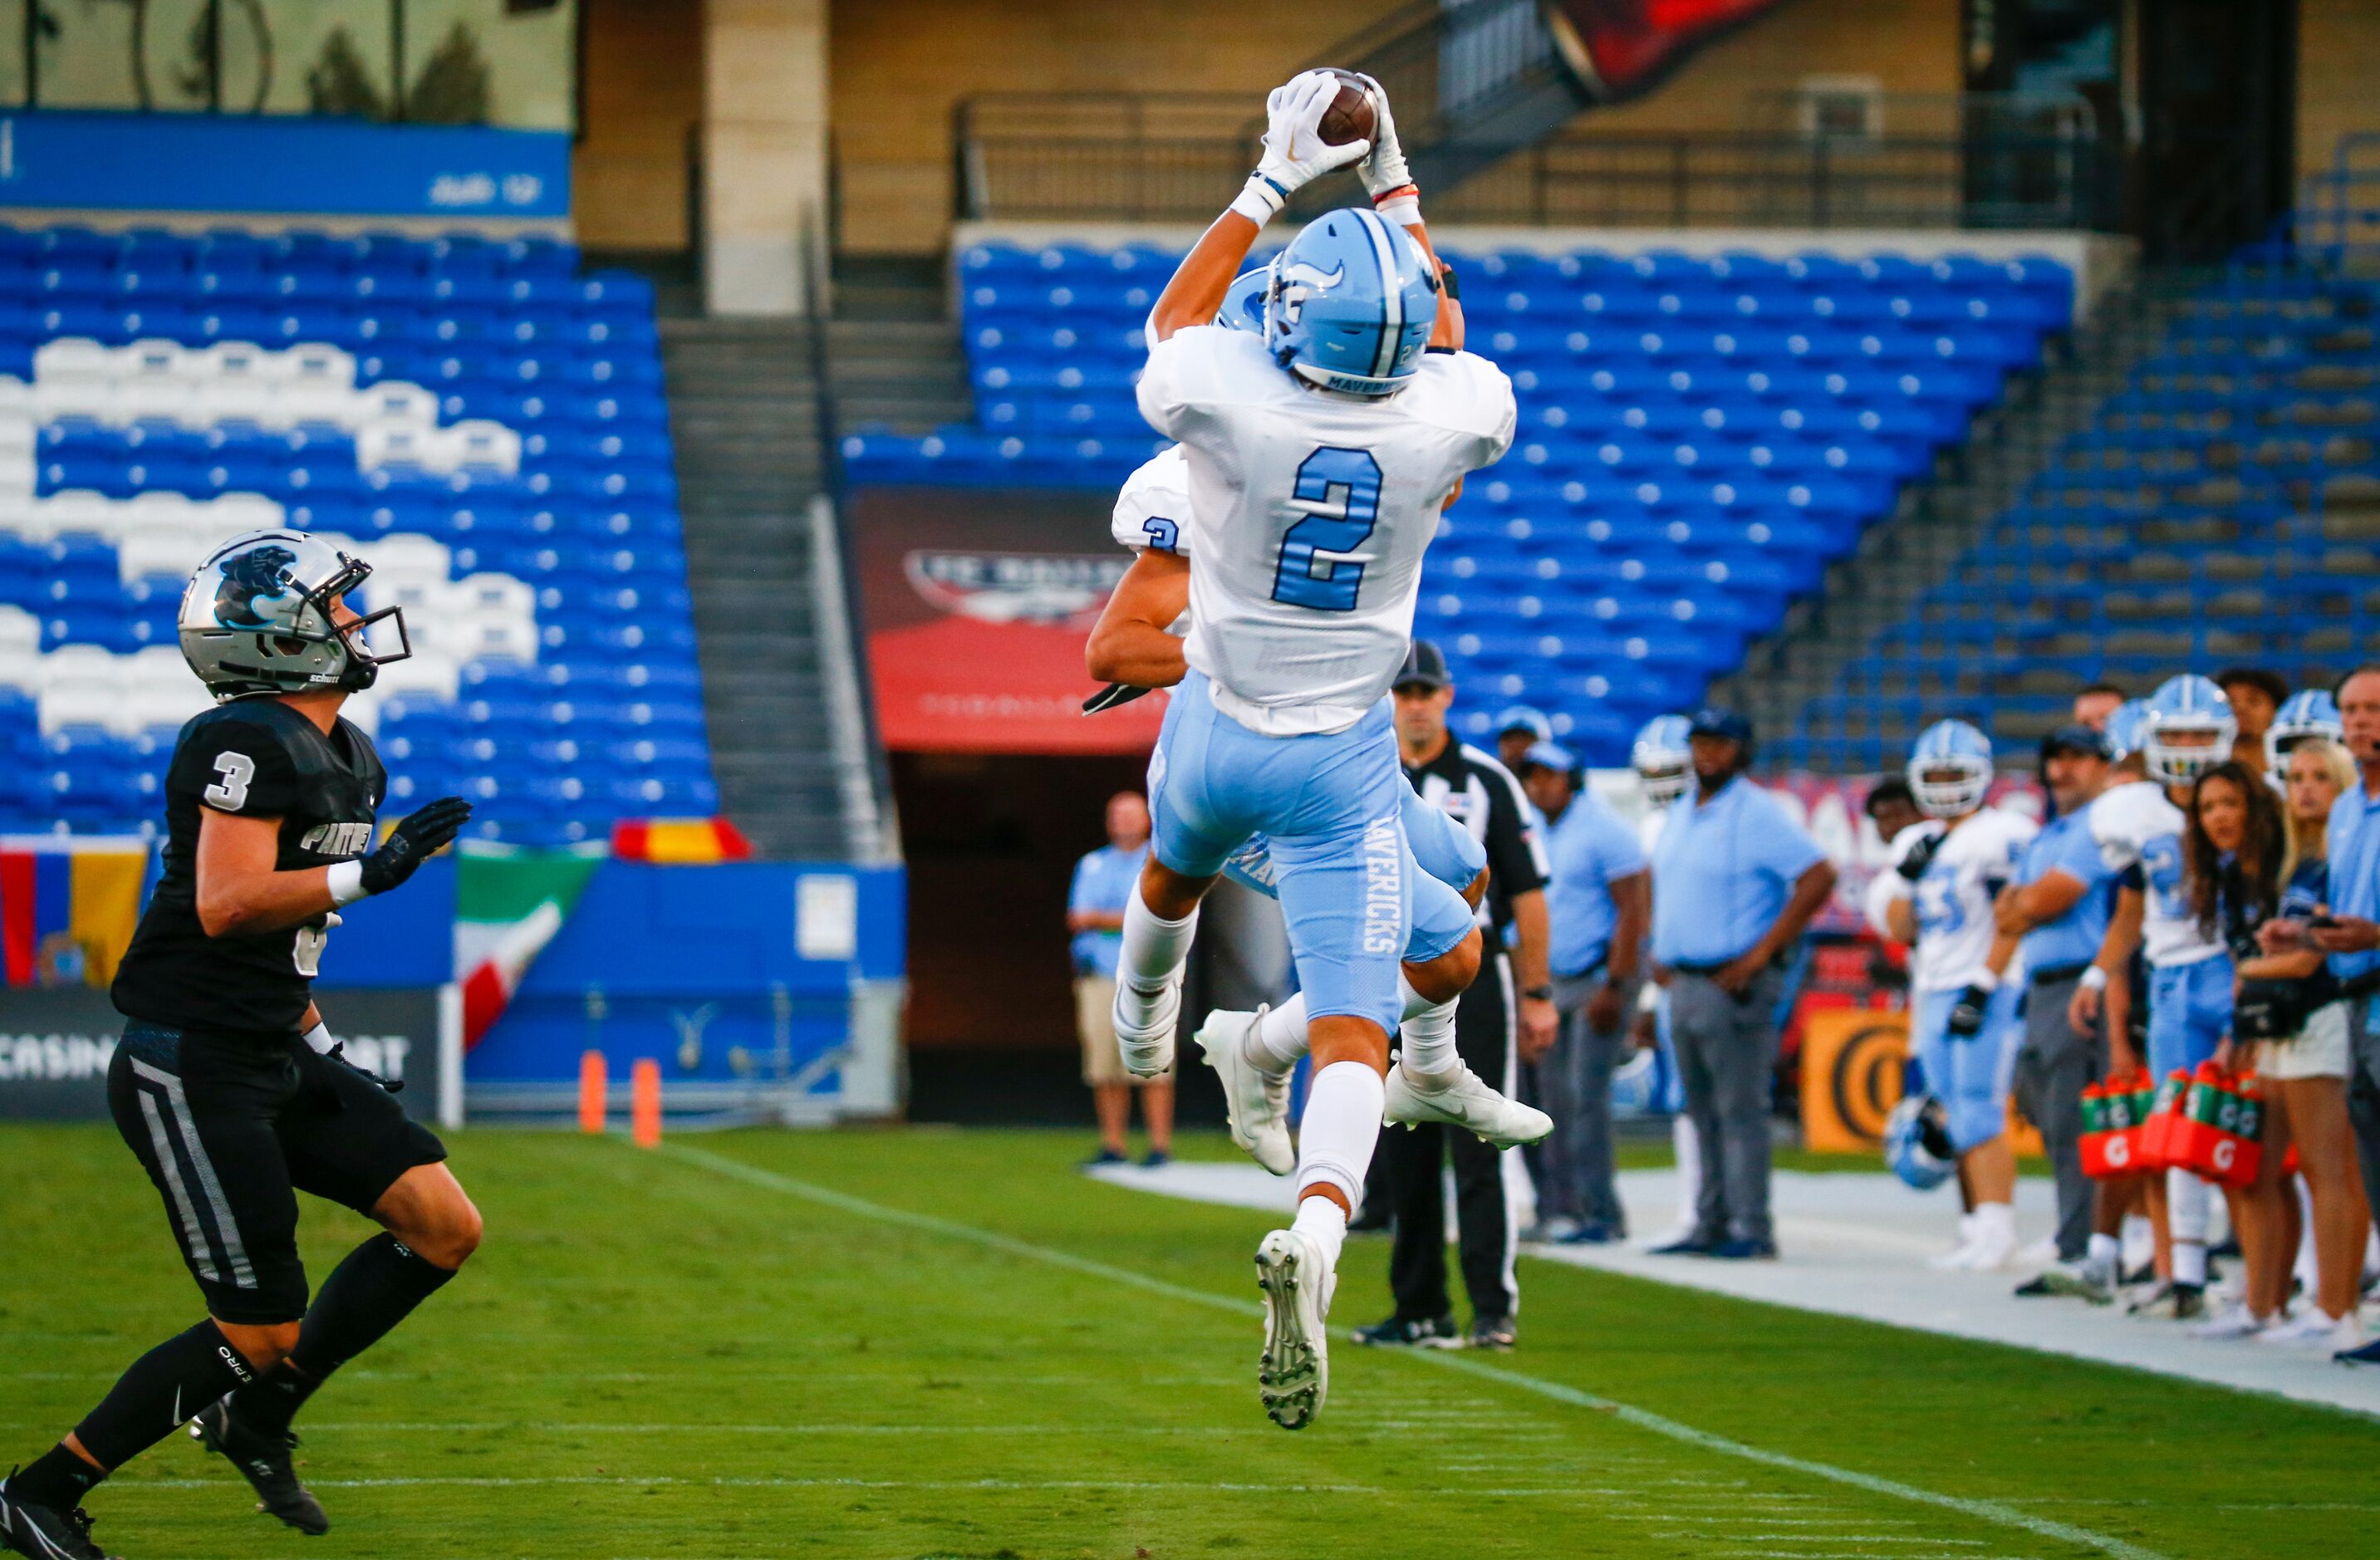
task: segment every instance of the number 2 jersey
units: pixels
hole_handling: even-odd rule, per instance
[[[2039,828],[2032,819],[1999,807],[1985,807],[1949,832],[1914,886],[1895,870],[1923,839],[1942,838],[1946,825],[1934,819],[1906,829],[1893,840],[1889,866],[1870,882],[1866,906],[1872,925],[1889,937],[1885,913],[1892,900],[1912,898],[1918,935],[1909,961],[1912,988],[1923,992],[1957,992],[1985,977],[1995,930],[1993,901],[2000,887],[2013,877],[2017,859]]]
[[[2143,899],[2143,951],[2152,968],[2193,964],[2225,952],[2224,944],[2203,932],[2191,910],[2184,873],[2181,838],[2187,819],[2158,783],[2143,780],[2116,786],[2091,803],[2087,822],[2107,867],[2118,874],[2137,869]]]
[[[293,871],[355,859],[371,848],[375,811],[385,794],[386,774],[370,738],[343,718],[327,736],[310,719],[274,696],[238,699],[194,717],[180,732],[165,780],[167,836],[159,882],[117,972],[110,995],[125,1015],[169,1027],[209,1033],[276,1036],[296,1034],[310,999],[310,981],[332,917],[268,932],[208,937],[196,913],[196,857],[202,810],[279,820],[275,871]]]
[[[1210,680],[1215,706],[1246,728],[1269,736],[1338,732],[1354,724],[1384,695],[1407,652],[1423,559],[1444,503],[1466,474],[1498,461],[1512,441],[1517,408],[1509,379],[1490,362],[1467,353],[1427,353],[1406,388],[1378,400],[1340,395],[1310,388],[1277,363],[1257,336],[1221,327],[1188,327],[1154,347],[1137,389],[1139,407],[1153,428],[1184,446],[1191,504],[1199,518],[1198,562],[1192,572],[1187,662]]]

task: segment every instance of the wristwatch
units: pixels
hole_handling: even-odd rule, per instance
[[[1554,995],[1554,988],[1549,983],[1526,988],[1520,994],[1525,998],[1545,1001],[1552,1001]]]

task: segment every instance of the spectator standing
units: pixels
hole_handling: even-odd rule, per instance
[[[2128,695],[2115,683],[2101,682],[2088,685],[2075,695],[2071,714],[2071,722],[2105,732],[2111,716],[2128,701]]]
[[[2371,663],[2352,671],[2335,691],[2345,744],[2358,768],[2360,782],[2342,794],[2331,812],[2326,830],[2330,925],[2308,927],[2305,935],[2330,958],[2331,972],[2343,983],[2356,982],[2380,965],[2380,663]],[[2350,1001],[2350,1063],[2348,1101],[2368,1204],[2380,1209],[2380,1036],[2371,1029],[2374,1004],[2368,995]],[[2380,1341],[2339,1353],[2361,1363],[2380,1363]]]
[[[1078,1032],[1082,1047],[1084,1082],[1092,1089],[1100,1138],[1099,1149],[1087,1165],[1123,1164],[1128,1161],[1127,1137],[1133,1092],[1137,1087],[1150,1143],[1144,1165],[1160,1166],[1170,1158],[1173,1098],[1173,1072],[1138,1080],[1125,1070],[1111,1019],[1124,909],[1148,856],[1151,819],[1141,794],[1127,790],[1111,796],[1105,811],[1109,844],[1084,856],[1077,864],[1069,898],[1068,927],[1072,939]]]
[[[1672,1033],[1702,1158],[1697,1229],[1656,1250],[1739,1259],[1777,1255],[1769,1203],[1771,1083],[1779,1039],[1777,1014],[1786,963],[1810,921],[1833,892],[1837,873],[1815,840],[1777,799],[1747,779],[1755,737],[1749,720],[1732,710],[1710,707],[1690,724],[1694,788],[1671,805],[1653,857],[1654,959],[1671,999]]]
[[[2119,1214],[2102,1203],[2081,1165],[2081,1090],[2107,1076],[2106,1044],[2096,1023],[2077,1027],[2070,1014],[2074,995],[2105,940],[2114,880],[2089,829],[2088,808],[2109,783],[2111,751],[2103,732],[2075,723],[2053,732],[2042,743],[2039,769],[2056,814],[2022,852],[2009,885],[1994,904],[1997,927],[2001,936],[2016,937],[2026,985],[2023,1035],[2016,1059],[2014,1088],[2019,1106],[2040,1131],[2055,1174],[2057,1191],[2056,1258],[2049,1268],[2016,1290],[2021,1296],[2075,1295],[2102,1304],[2111,1299],[2118,1276]]]
[[[2258,1223],[2285,1226],[2292,1191],[2282,1163],[2293,1145],[2308,1192],[2316,1276],[2314,1293],[2293,1319],[2267,1318],[2259,1341],[2351,1349],[2362,1345],[2357,1303],[2370,1212],[2358,1170],[2345,1090],[2350,1058],[2348,1010],[2319,952],[2306,944],[2303,928],[2329,897],[2326,853],[2328,818],[2338,798],[2359,783],[2346,748],[2323,737],[2296,742],[2285,759],[2287,853],[2277,877],[2278,913],[2240,961],[2241,997],[2235,1013],[2235,1039],[2253,1047],[2253,1066],[2265,1085],[2265,1152],[2258,1178],[2243,1200],[2258,1211]],[[2262,1253],[2251,1248],[2251,1300],[2286,1296],[2294,1252],[2278,1240]]]
[[[1891,776],[1879,780],[1868,792],[1863,803],[1863,809],[1876,829],[1881,843],[1888,850],[1902,831],[1925,822],[1925,815],[1918,806],[1914,793],[1906,779],[1900,776]]]
[[[1611,1107],[1611,1076],[1632,1047],[1628,1023],[1638,996],[1638,960],[1650,923],[1649,875],[1634,830],[1607,803],[1581,786],[1577,762],[1568,751],[1548,742],[1530,748],[1520,775],[1524,788],[1548,823],[1549,955],[1560,1034],[1553,1052],[1537,1065],[1545,1108],[1557,1123],[1544,1155],[1537,1209],[1546,1238],[1598,1245],[1626,1238],[1626,1220],[1616,1188]]]
[[[2233,746],[2232,758],[2258,772],[2265,772],[2268,763],[2266,736],[2281,707],[2291,696],[2288,681],[2278,673],[2265,669],[2236,667],[2220,671],[2215,681],[2230,703],[2238,730]]]
[[[1529,749],[1539,743],[1550,743],[1554,737],[1551,722],[1542,712],[1530,706],[1515,705],[1503,709],[1494,720],[1497,760],[1517,777],[1520,773]]]
[[[1392,688],[1397,733],[1405,777],[1426,803],[1444,809],[1480,840],[1487,855],[1490,884],[1479,910],[1486,942],[1481,970],[1456,1007],[1458,1055],[1493,1089],[1510,1092],[1522,1057],[1541,1057],[1554,1043],[1558,1026],[1548,967],[1547,863],[1535,827],[1535,814],[1515,778],[1491,754],[1454,740],[1446,721],[1456,691],[1437,646],[1416,639]],[[1386,1160],[1394,1227],[1390,1278],[1397,1308],[1390,1320],[1358,1332],[1358,1341],[1378,1344],[1455,1342],[1447,1283],[1441,1170],[1451,1162],[1454,1177],[1462,1271],[1475,1316],[1467,1339],[1472,1348],[1511,1348],[1516,1337],[1518,1215],[1524,1172],[1518,1150],[1498,1151],[1468,1133],[1426,1125],[1383,1134],[1378,1155]]]

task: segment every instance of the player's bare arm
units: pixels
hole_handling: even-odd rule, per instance
[[[1117,587],[1086,644],[1086,664],[1093,679],[1140,687],[1172,687],[1187,672],[1182,640],[1168,632],[1188,604],[1190,562],[1181,556],[1151,550],[1140,554]]]

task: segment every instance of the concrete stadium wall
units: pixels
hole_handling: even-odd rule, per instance
[[[1696,55],[1676,77],[1639,102],[1581,116],[1586,129],[1638,132],[1745,129],[1751,99],[1792,91],[1811,76],[1870,77],[1888,94],[1955,94],[1961,90],[1960,0],[1793,0]]]
[[[2380,131],[2380,91],[2374,83],[2380,79],[2380,5],[2372,0],[2300,0],[2299,120],[2297,133],[2297,160],[2301,172],[2327,170],[2339,136],[2350,131]]]
[[[580,243],[596,248],[673,250],[687,246],[687,140],[703,110],[703,0],[580,0],[585,8],[583,133],[574,156],[575,221]]]
[[[925,253],[941,248],[951,224],[953,109],[965,97],[993,91],[1246,91],[1254,110],[1291,67],[1395,8],[1390,0],[1313,0],[1289,6],[1264,0],[1204,0],[1193,6],[1127,6],[1109,0],[1036,0],[990,6],[977,0],[867,0],[832,7],[831,57],[844,249],[865,253]]]

